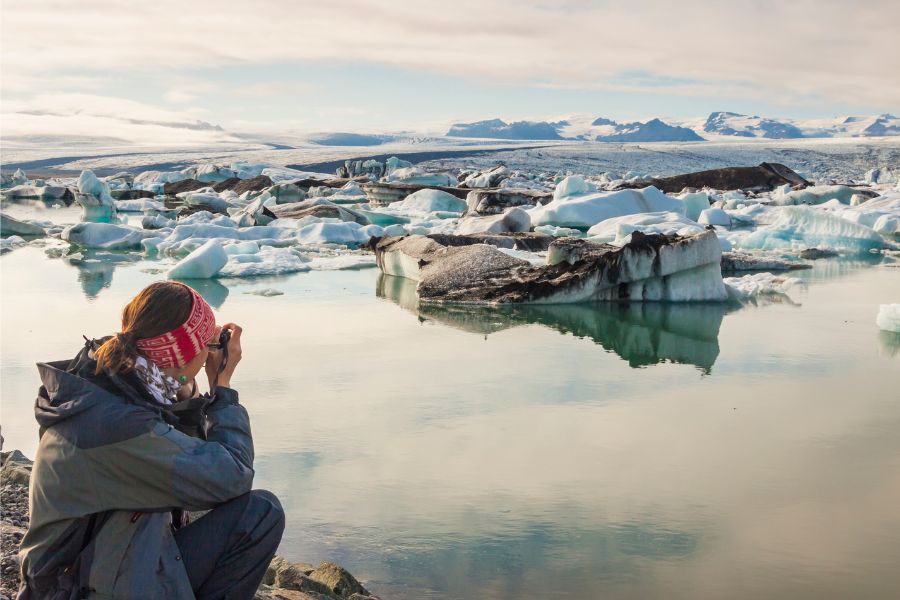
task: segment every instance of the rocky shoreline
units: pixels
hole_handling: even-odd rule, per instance
[[[350,572],[335,564],[324,561],[317,567],[307,563],[292,563],[277,555],[272,561],[254,600],[378,600]],[[0,453],[2,464],[0,471],[0,494],[2,498],[0,514],[0,600],[10,600],[16,596],[20,579],[17,550],[29,524],[28,501],[28,491],[32,462],[18,450]]]

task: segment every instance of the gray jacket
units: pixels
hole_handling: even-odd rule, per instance
[[[239,404],[237,391],[220,387],[211,402],[201,411],[201,439],[180,432],[178,419],[142,394],[123,377],[92,377],[93,360],[88,358],[89,343],[76,360],[37,365],[43,383],[35,407],[41,435],[31,477],[30,500],[31,523],[21,545],[22,584],[19,599],[126,598],[190,599],[194,596],[173,535],[173,509],[206,510],[251,490],[253,475],[253,447],[247,411]]]

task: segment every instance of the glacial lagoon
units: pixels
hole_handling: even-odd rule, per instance
[[[419,306],[411,282],[381,275],[377,269],[314,271],[270,278],[208,280],[195,284],[224,321],[244,326],[244,358],[233,381],[252,417],[257,456],[256,486],[276,491],[287,509],[288,527],[279,553],[293,561],[338,561],[384,598],[848,598],[892,598],[900,586],[900,334],[880,332],[873,322],[879,305],[900,299],[900,270],[873,259],[825,259],[809,270],[790,273],[804,281],[785,295],[762,297],[748,304],[550,306],[501,309]],[[115,332],[122,306],[142,287],[165,276],[154,261],[123,253],[86,253],[78,260],[51,257],[32,243],[0,257],[2,284],[2,394],[4,446],[33,455],[38,438],[31,408],[38,383],[33,363],[74,356],[83,338]],[[266,288],[284,293],[267,297],[253,294]]]

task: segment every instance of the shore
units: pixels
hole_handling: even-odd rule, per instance
[[[280,556],[276,556],[272,561],[254,600],[379,600],[350,573],[338,565],[324,561],[317,566],[307,563],[292,563]],[[28,493],[32,462],[18,450],[0,453],[2,464],[0,471],[0,494],[2,498],[2,510],[0,514],[0,600],[10,600],[16,596],[20,581],[18,557],[18,548],[29,524]]]

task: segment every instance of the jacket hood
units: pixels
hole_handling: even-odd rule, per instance
[[[122,401],[120,397],[89,379],[85,375],[93,372],[93,368],[96,364],[90,356],[90,352],[97,342],[88,341],[73,361],[39,362],[37,366],[42,385],[35,404],[35,417],[42,430],[74,415],[82,412],[102,402]]]

